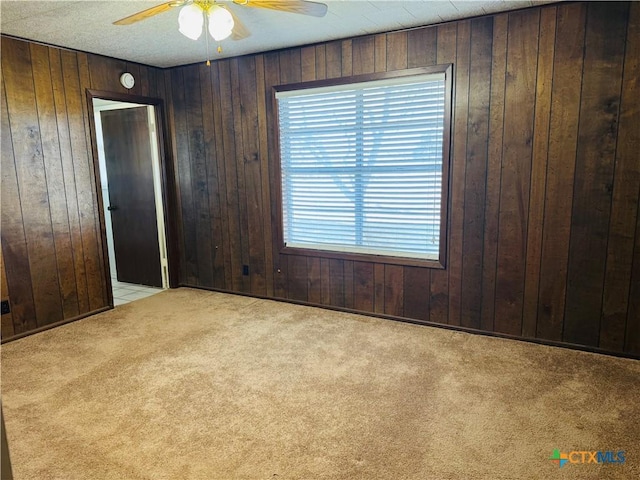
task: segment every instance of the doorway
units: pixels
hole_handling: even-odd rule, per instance
[[[155,105],[97,98],[93,98],[94,124],[102,196],[108,258],[114,304],[116,306],[154,294],[169,287],[167,248],[159,140]]]

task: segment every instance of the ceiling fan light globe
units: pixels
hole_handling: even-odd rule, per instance
[[[233,18],[229,11],[222,7],[221,6],[213,5],[209,12],[209,31],[214,40],[219,41],[226,39],[231,35],[234,24]]]
[[[204,17],[202,9],[198,6],[194,4],[191,4],[183,7],[180,11],[178,20],[179,24],[179,32],[192,40],[197,40],[200,36],[202,32],[204,21]]]

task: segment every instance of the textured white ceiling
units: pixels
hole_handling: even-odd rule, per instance
[[[165,0],[96,0],[68,1],[0,0],[0,31],[4,34],[54,45],[159,67],[168,67],[205,61],[207,57],[213,59],[241,55],[331,40],[433,24],[445,21],[528,7],[536,4],[551,3],[555,0],[495,0],[483,1],[453,0],[449,1],[417,0],[400,1],[332,0],[324,1],[329,7],[327,15],[322,18],[241,6],[223,0],[252,33],[250,37],[237,41],[226,40],[221,42],[222,54],[216,53],[217,43],[211,39],[208,56],[204,34],[198,41],[189,40],[176,30],[179,7],[129,26],[114,26],[112,22],[160,3]]]

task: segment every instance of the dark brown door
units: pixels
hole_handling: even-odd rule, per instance
[[[160,252],[159,248],[154,190],[151,143],[147,111],[147,107],[137,107],[128,109],[101,111],[101,116],[110,205],[107,214],[111,215],[117,275],[118,281],[162,287]]]

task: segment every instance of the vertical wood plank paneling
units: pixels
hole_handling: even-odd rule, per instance
[[[503,141],[501,196],[499,219],[495,317],[495,331],[516,335],[521,333],[522,314],[524,291],[524,279],[531,165],[536,74],[537,63],[530,60],[537,57],[539,22],[539,9],[509,14],[509,19]]]
[[[202,112],[203,144],[204,152],[204,169],[207,175],[204,179],[207,183],[206,187],[208,194],[208,210],[210,214],[209,233],[212,261],[212,286],[218,288],[225,288],[226,284],[225,275],[225,252],[223,236],[223,229],[219,227],[222,223],[222,217],[220,179],[218,164],[218,159],[223,157],[219,154],[222,149],[218,147],[215,123],[215,116],[219,109],[214,101],[212,75],[218,70],[204,64],[199,66],[199,78],[201,99],[203,107]]]
[[[127,62],[125,61],[106,57],[102,57],[91,55],[89,58],[89,67],[91,88],[98,90],[115,92],[120,93],[128,93],[128,90],[120,84],[119,79],[120,75],[127,70]]]
[[[463,237],[465,208],[464,204],[465,196],[465,178],[467,147],[467,139],[469,107],[471,27],[470,21],[463,21],[458,24],[457,35],[456,67],[455,72],[454,137],[452,149],[453,154],[451,169],[452,180],[449,192],[450,198],[449,258],[448,269],[449,280],[448,323],[452,325],[460,325],[461,317],[462,273]]]
[[[149,97],[157,96],[152,92],[154,89],[151,84],[151,78],[153,74],[150,72],[150,68],[142,65],[139,69],[138,77],[135,77],[138,79],[136,83],[138,83],[140,88],[141,95]]]
[[[342,74],[342,43],[338,41],[326,43],[326,78],[339,78]]]
[[[69,318],[79,315],[80,311],[78,303],[77,288],[65,192],[65,184],[64,173],[62,168],[60,142],[54,100],[49,59],[49,48],[41,45],[30,44],[35,91],[35,95],[41,133],[43,156],[54,242],[54,255],[57,265],[59,290],[63,311],[63,318]]]
[[[174,242],[173,249],[175,251],[174,255],[178,257],[172,260],[173,268],[170,274],[170,278],[173,284],[182,285],[185,283],[184,276],[184,261],[183,252],[184,248],[183,227],[184,222],[182,214],[182,198],[180,184],[180,157],[178,154],[178,149],[177,140],[178,136],[176,119],[182,116],[176,111],[177,109],[174,100],[173,84],[172,79],[173,72],[165,70],[158,82],[158,87],[163,94],[165,99],[166,120],[168,128],[169,142],[166,154],[168,156],[167,161],[167,167],[172,170],[174,177],[172,196],[174,196],[173,220],[170,224],[168,231],[173,233]]]
[[[494,17],[493,29],[490,107],[489,122],[488,157],[487,163],[484,225],[483,258],[482,291],[482,298],[480,328],[484,330],[493,331],[495,320],[495,294],[499,216],[501,177],[502,148],[504,124],[504,95],[506,79],[507,40],[508,26],[508,13]]]
[[[614,179],[604,286],[602,316],[600,328],[599,347],[618,352],[624,349],[624,340],[627,322],[640,324],[640,312],[636,311],[635,316],[628,315],[630,300],[630,284],[632,273],[635,230],[634,226],[640,214],[638,210],[638,197],[640,193],[640,162],[637,157],[640,150],[640,137],[637,133],[640,122],[640,110],[637,100],[640,96],[640,50],[631,46],[640,44],[640,3],[632,3],[630,7],[630,18],[627,33],[619,117]],[[640,250],[635,255],[640,256]]]
[[[473,328],[480,328],[480,322],[482,299],[482,286],[484,219],[484,205],[486,194],[486,181],[488,137],[491,70],[492,29],[493,19],[489,17],[471,21],[471,34],[469,92],[467,124],[467,145],[464,190],[463,232],[460,313],[461,325]]]
[[[95,242],[95,250],[91,252],[91,259],[87,262],[90,270],[95,267],[94,274],[88,277],[90,281],[89,285],[90,299],[91,310],[95,311],[108,305],[110,294],[107,290],[111,282],[107,278],[105,259],[108,255],[106,238],[102,239],[102,233],[104,229],[104,220],[101,216],[102,192],[99,186],[100,181],[98,161],[94,156],[92,150],[92,138],[91,123],[89,117],[89,109],[86,97],[86,90],[91,88],[88,53],[78,52],[77,56],[79,87],[79,103],[84,126],[86,155],[90,181],[90,188],[92,200],[92,235]],[[92,256],[97,252],[97,257]]]
[[[345,260],[343,263],[344,289],[344,307],[346,308],[353,309],[355,300],[354,298],[355,294],[354,289],[354,261],[349,260]]]
[[[316,45],[315,48],[316,62],[316,66],[315,71],[316,79],[325,79],[327,74],[326,73],[326,45]]]
[[[166,74],[167,70],[154,69],[150,69],[150,96],[161,99],[165,100],[165,110],[169,108],[168,104],[169,98],[169,91],[170,83],[166,81]],[[170,128],[171,123],[167,124]]]
[[[571,227],[571,233],[563,339],[570,343],[598,346],[605,268],[616,146],[616,141],[626,34],[626,21],[629,5],[624,3],[607,4],[592,3],[588,5],[587,21],[588,29],[585,40],[585,53],[580,118],[578,129],[578,142]]]
[[[287,294],[286,290],[287,286],[286,278],[287,264],[287,256],[279,254],[281,246],[276,234],[278,229],[281,224],[281,219],[275,216],[277,211],[277,195],[275,194],[280,188],[273,169],[270,162],[277,161],[278,153],[276,148],[277,138],[276,122],[273,121],[277,114],[274,110],[274,103],[271,91],[272,87],[281,84],[279,53],[269,53],[264,56],[265,62],[265,79],[266,91],[270,96],[270,100],[266,102],[266,113],[268,121],[268,128],[267,137],[269,148],[269,160],[267,164],[269,175],[269,184],[272,192],[270,210],[273,225],[271,243],[272,241],[273,271],[273,282],[274,294],[276,298],[286,298]],[[321,67],[317,62],[316,67],[317,72]],[[318,63],[318,50],[316,50],[317,60]]]
[[[222,247],[216,252],[216,256],[223,256],[222,260],[224,267],[224,279],[223,288],[231,290],[234,282],[232,274],[233,270],[231,250],[232,251],[231,229],[229,227],[229,206],[227,202],[227,189],[224,138],[220,134],[223,130],[222,111],[220,87],[220,72],[217,64],[211,65],[211,85],[213,124],[216,140],[215,144],[216,148],[215,153],[215,166],[217,174],[217,183],[219,191],[218,195],[218,199],[220,206],[220,221],[221,237]]]
[[[354,309],[362,311],[366,311],[370,312],[374,311],[374,267],[372,263],[360,262],[354,262]]]
[[[170,142],[169,147],[170,163],[175,175],[174,182],[175,201],[174,212],[173,227],[175,234],[178,257],[176,266],[178,271],[174,273],[174,280],[176,277],[179,284],[184,284],[184,262],[183,253],[184,247],[183,230],[182,199],[180,183],[180,157],[178,153],[178,140],[177,119],[183,116],[177,111],[177,106],[174,97],[172,75],[179,75],[174,71],[165,70],[163,76],[163,83],[165,87],[166,109],[166,118],[168,123],[171,127],[169,131],[173,141]]]
[[[193,274],[193,267],[194,261],[193,256],[197,255],[195,245],[196,238],[195,225],[192,216],[195,209],[191,184],[191,168],[187,160],[190,156],[189,151],[189,141],[185,97],[184,70],[175,70],[171,72],[172,98],[175,113],[173,118],[176,149],[176,157],[178,164],[176,175],[177,185],[180,201],[181,231],[180,242],[181,262],[180,260],[181,272],[180,277],[182,282],[191,285],[197,285],[197,280]],[[192,272],[187,275],[188,268]],[[187,267],[188,263],[191,267]]]
[[[341,49],[342,69],[341,76],[351,76],[353,71],[352,45],[352,40],[348,39],[341,42]]]
[[[301,75],[302,81],[311,81],[316,79],[316,56],[315,47],[303,47],[300,52],[301,56],[301,68],[302,70]]]
[[[430,316],[429,308],[430,294],[430,278],[428,269],[417,267],[404,267],[403,290],[403,316],[409,318],[428,321]]]
[[[324,305],[331,305],[331,301],[330,264],[330,259],[321,258],[320,261],[320,265],[321,303]]]
[[[549,136],[549,129],[551,105],[551,93],[553,77],[553,59],[556,24],[556,8],[549,8],[541,11],[539,43],[538,48],[538,67],[536,85],[536,98],[530,193],[527,232],[527,249],[522,329],[522,335],[526,337],[535,338],[537,321],[538,305],[538,294],[543,221],[545,198],[546,176]]]
[[[384,313],[385,309],[385,264],[375,264],[373,269],[374,297],[374,313]]]
[[[230,287],[236,291],[243,291],[242,262],[240,218],[240,211],[236,164],[236,152],[235,129],[233,119],[234,112],[232,100],[232,84],[230,68],[230,62],[226,60],[218,62],[220,102],[222,117],[221,131],[217,134],[222,136],[224,151],[222,159],[225,165],[225,176],[224,181],[226,188],[227,224],[229,229],[229,248],[228,253],[231,259],[231,283]]]
[[[291,255],[288,260],[288,294],[290,299],[301,301],[308,301],[308,281],[307,262],[306,257],[295,255]]]
[[[32,283],[36,322],[40,326],[55,322],[63,316],[59,289],[53,235],[40,129],[35,96],[35,87],[32,72],[29,44],[22,42],[13,42],[3,45],[2,62],[12,68],[3,68],[3,75],[14,154],[19,160],[15,165],[20,196]]]
[[[449,307],[449,265],[453,254],[448,250],[447,259],[447,270],[432,270],[430,274],[430,321],[436,323],[440,323],[444,324],[448,323]],[[456,58],[457,40],[457,24],[453,23],[437,27],[437,46],[436,59],[438,64],[455,63]],[[449,208],[449,226],[448,231],[451,232],[451,208]],[[453,101],[455,101],[457,86],[454,85]],[[452,134],[455,142],[455,130]],[[454,71],[457,67],[454,64]],[[450,199],[448,204],[451,205]]]
[[[280,52],[279,56],[280,58],[279,64],[280,70],[280,80],[282,84],[293,83],[298,83],[302,81],[302,76],[301,53],[299,49],[291,49]],[[338,58],[340,58],[341,46],[340,42],[335,42],[335,48],[334,50]]]
[[[104,306],[104,282],[103,264],[100,259],[100,244],[98,236],[96,208],[97,194],[90,146],[87,140],[84,105],[86,101],[85,92],[80,82],[80,74],[77,55],[70,52],[61,51],[61,61],[70,137],[79,213],[80,224],[83,249],[89,307],[92,311]]]
[[[100,216],[100,207],[102,199],[97,161],[94,157],[92,151],[92,136],[88,105],[86,99],[86,90],[91,87],[88,54],[79,51],[76,56],[77,62],[79,87],[78,92],[79,114],[83,120],[85,156],[88,169],[87,186],[92,198],[91,207],[87,212],[91,219],[90,225],[91,231],[91,248],[87,250],[90,254],[87,264],[89,297],[91,310],[94,311],[107,305],[109,301],[109,294],[107,290],[110,280],[106,279],[107,274],[105,270],[105,259],[107,246],[106,239],[102,239],[103,220]]]
[[[243,140],[243,158],[247,208],[249,269],[251,283],[250,292],[257,295],[266,295],[265,249],[263,241],[265,233],[264,225],[265,221],[262,199],[261,165],[259,151],[258,116],[256,74],[256,65],[253,57],[244,57],[238,60],[238,69],[239,77],[243,79],[240,83],[241,113]]]
[[[561,340],[566,288],[566,278],[569,244],[571,213],[573,198],[573,187],[581,86],[586,10],[585,4],[558,5],[554,64],[550,127],[549,136],[545,201],[539,287],[539,299],[536,337],[556,341]]]
[[[55,106],[62,170],[64,178],[64,192],[66,199],[66,207],[69,225],[72,252],[75,274],[76,293],[79,312],[89,312],[89,297],[86,279],[87,274],[84,259],[84,250],[81,231],[77,189],[74,172],[74,160],[72,149],[65,90],[60,51],[50,48],[49,55],[51,77]]]
[[[211,214],[207,175],[207,145],[204,126],[202,102],[203,98],[199,67],[194,65],[184,70],[184,84],[189,86],[184,98],[184,104],[189,157],[189,171],[185,168],[185,186],[191,192],[193,209],[183,213],[183,219],[185,223],[185,265],[187,282],[191,284],[209,287],[214,286],[214,278],[213,250],[211,236]],[[186,183],[187,176],[190,181]]]
[[[309,302],[315,304],[321,304],[322,302],[321,264],[320,258],[316,257],[307,257],[307,281],[308,285],[307,289]]]
[[[331,259],[328,261],[329,265],[329,304],[333,306],[344,307],[345,278],[344,273],[344,261],[337,259]]]
[[[440,25],[436,27],[437,32],[436,37],[436,43],[437,47],[436,54],[436,60],[437,64],[443,64],[454,63],[454,68],[457,61],[458,23],[457,22]],[[454,97],[458,86],[454,85]]]
[[[205,135],[204,131],[202,98],[199,66],[193,65],[184,69],[184,84],[188,86],[184,104],[186,119],[189,159],[189,170],[188,175],[191,182],[185,184],[191,193],[193,201],[193,210],[185,211],[183,215],[186,227],[188,223],[189,240],[184,239],[188,250],[185,252],[186,272],[186,277],[190,283],[207,287],[213,287],[213,252],[211,240],[211,225],[207,176]]]
[[[235,168],[236,174],[238,204],[239,208],[237,212],[240,232],[240,240],[241,258],[242,266],[249,266],[250,262],[250,251],[248,205],[247,190],[244,165],[245,163],[245,145],[244,141],[245,133],[242,127],[242,112],[243,108],[242,104],[243,98],[239,91],[240,84],[239,63],[242,59],[234,58],[229,61],[230,65],[230,69],[232,90],[232,122],[234,130],[235,148],[236,156],[230,159],[234,166],[228,165],[228,168]],[[251,293],[251,279],[250,275],[245,275],[241,272],[241,282],[242,286],[241,291],[244,293]]]
[[[143,88],[143,91],[148,91],[147,96],[157,98],[166,99],[167,97],[164,90],[164,74],[158,69],[148,67],[141,70],[141,76],[143,76],[140,81],[145,82],[149,85]]]
[[[385,265],[384,272],[384,313],[389,315],[398,316],[404,316],[404,269],[402,266],[394,265]]]
[[[352,41],[352,69],[353,75],[357,75],[373,73],[375,70],[375,42],[374,37],[363,37],[357,38]]]
[[[407,31],[396,32],[387,34],[387,46],[386,51],[387,67],[387,71],[406,69],[408,64],[407,47]]]
[[[437,27],[430,27],[428,28],[415,29],[407,32],[407,60],[408,68],[412,68],[428,66],[436,64],[437,52]]]
[[[375,72],[383,72],[387,70],[387,47],[386,34],[381,34],[374,37],[375,49],[374,56],[375,54]]]
[[[139,70],[137,82],[140,84],[140,91],[142,96],[158,98],[164,98],[157,94],[158,88],[157,82],[158,78],[158,74],[161,70],[158,68],[151,67],[146,65],[135,64]]]
[[[146,96],[165,99],[166,97],[163,91],[161,94],[161,86],[158,85],[159,79],[162,78],[161,70],[149,67],[142,67],[141,70],[141,76],[140,81],[142,84],[142,91],[147,93],[144,95]]]
[[[4,268],[7,275],[7,285],[11,300],[13,329],[14,333],[21,333],[37,327],[29,258],[24,228],[24,221],[22,212],[20,191],[19,191],[11,133],[4,82],[4,71],[3,73],[1,95],[1,116],[0,135],[1,161],[0,170],[2,185],[0,190],[2,205],[0,210],[2,226],[1,233]],[[9,336],[11,332],[3,330],[2,338]]]
[[[265,291],[267,296],[273,296],[274,292],[273,279],[273,252],[271,247],[272,239],[272,226],[274,223],[271,210],[271,195],[269,179],[269,158],[268,135],[267,104],[271,104],[271,98],[272,92],[266,88],[266,82],[264,60],[264,56],[258,55],[256,59],[257,106],[258,118],[259,152],[260,173],[262,197],[263,237]],[[315,62],[315,49],[312,50]],[[315,66],[313,69],[315,75]]]
[[[297,83],[301,81],[302,73],[300,51],[289,50],[280,53],[278,62],[279,72],[278,82],[270,85],[286,84],[289,83]],[[325,269],[323,264],[322,268],[323,276],[323,303],[329,303],[328,290],[328,277],[324,275]],[[279,254],[279,244],[277,247],[280,258],[281,273],[287,272],[287,265],[288,259],[286,255]],[[275,139],[277,138],[277,131],[274,124],[271,136]],[[281,278],[283,286],[286,288],[287,278]],[[272,158],[277,159],[278,155],[277,151],[274,149]],[[339,43],[333,44],[339,49]],[[283,293],[285,299],[287,294],[285,290]],[[270,118],[275,118],[276,112]]]

